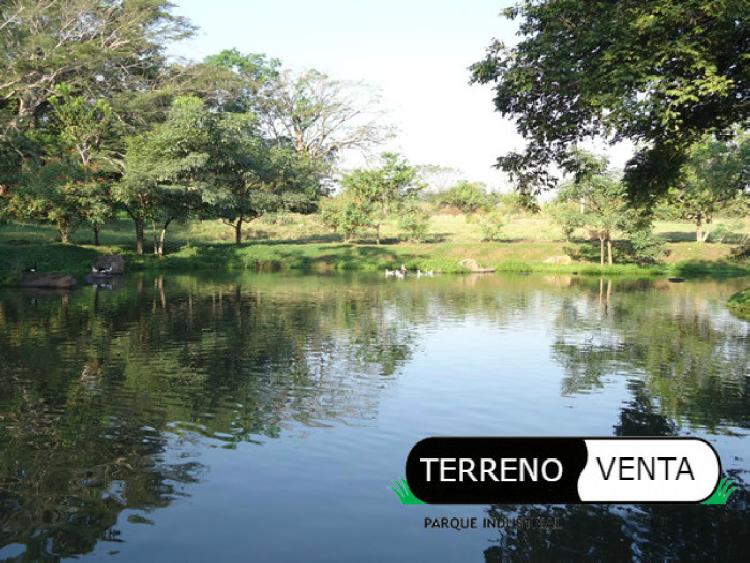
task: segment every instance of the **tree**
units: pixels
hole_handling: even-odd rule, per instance
[[[297,75],[287,71],[281,72],[259,99],[256,110],[262,121],[265,131],[271,138],[291,140],[296,150],[315,160],[325,162],[332,166],[343,151],[352,150],[366,151],[383,142],[390,134],[390,129],[378,123],[381,112],[377,109],[379,101],[364,84],[337,81],[316,70],[310,70]]]
[[[323,201],[321,205],[320,216],[324,224],[343,236],[345,242],[350,242],[356,233],[363,229],[372,227],[372,218],[374,214],[374,203],[353,191],[346,191],[336,196]]]
[[[218,141],[206,149],[212,154],[210,166],[215,186],[212,197],[212,213],[234,228],[236,245],[241,243],[243,223],[253,220],[268,212],[283,209],[308,212],[316,208],[315,204],[322,190],[321,186],[322,164],[304,152],[297,151],[289,139],[264,137],[259,115],[280,78],[279,71],[280,61],[261,54],[243,54],[235,50],[226,50],[205,59],[203,66],[216,72],[202,74],[209,85],[206,89],[211,95],[205,96],[206,103],[220,113]]]
[[[472,66],[472,81],[494,84],[496,108],[502,115],[516,119],[519,133],[528,141],[524,152],[512,152],[498,158],[498,167],[509,173],[521,189],[531,192],[557,183],[548,166],[554,162],[566,172],[572,171],[577,163],[569,157],[568,148],[583,139],[601,137],[614,141],[629,139],[643,146],[627,166],[625,180],[631,194],[647,200],[663,193],[676,180],[690,145],[706,133],[729,134],[733,125],[750,119],[750,66],[746,63],[749,42],[750,4],[745,0],[721,0],[706,2],[699,0],[625,0],[614,2],[607,0],[525,0],[503,12],[509,19],[518,19],[521,40],[510,49],[497,40],[489,47],[485,59]]]
[[[438,195],[438,203],[443,207],[452,207],[457,209],[466,214],[470,214],[475,213],[488,205],[489,200],[485,185],[480,182],[469,182],[465,180],[461,180],[445,191]]]
[[[165,0],[139,0],[131,2],[89,0],[37,2],[30,0],[11,0],[0,4],[0,148],[4,158],[0,171],[0,190],[6,202],[6,212],[55,223],[61,239],[67,242],[72,232],[84,221],[91,225],[97,243],[99,228],[110,214],[109,186],[122,172],[123,135],[127,132],[131,134],[151,120],[148,111],[159,107],[164,94],[153,94],[166,66],[164,52],[166,41],[188,36],[193,29],[185,20],[170,14],[171,4]]]
[[[666,204],[675,210],[679,218],[692,221],[696,227],[696,242],[706,242],[710,233],[709,226],[717,213],[731,211],[741,205],[741,200],[749,197],[747,172],[750,168],[750,134],[744,133],[738,137],[736,143],[719,140],[714,137],[707,137],[697,143],[690,149],[686,163],[675,185],[667,192]]]
[[[217,114],[208,110],[199,98],[186,96],[175,99],[167,120],[147,132],[129,139],[126,156],[126,169],[123,179],[113,190],[115,199],[124,207],[134,222],[136,234],[136,252],[142,255],[144,244],[144,226],[147,220],[159,221],[161,232],[155,248],[155,254],[163,254],[165,237],[169,226],[175,220],[185,219],[190,213],[197,211],[204,201],[204,191],[208,188],[210,148],[217,145]]]
[[[221,140],[209,148],[212,160],[210,164],[212,178],[215,188],[211,197],[212,214],[232,226],[235,232],[235,243],[240,244],[242,240],[242,227],[244,223],[256,219],[269,212],[281,210],[308,212],[315,210],[322,191],[318,170],[313,162],[303,154],[297,153],[289,143],[261,138],[249,114],[225,114],[219,122]]]
[[[29,134],[28,138],[43,155],[43,159],[25,159],[20,165],[14,188],[9,194],[10,210],[16,217],[33,219],[55,224],[62,243],[68,243],[73,232],[85,221],[94,228],[94,243],[98,244],[98,229],[112,213],[112,203],[108,193],[112,171],[103,157],[105,140],[113,135],[114,121],[111,107],[104,99],[92,101],[71,94],[70,86],[63,84],[57,87],[55,95],[49,99],[50,109],[44,128]]]
[[[353,202],[360,202],[367,207],[370,212],[370,222],[376,231],[376,243],[380,244],[380,231],[383,223],[391,213],[396,213],[405,198],[413,197],[424,187],[417,177],[417,170],[398,154],[392,153],[382,153],[381,158],[381,166],[377,168],[355,170],[343,177],[341,181],[342,186],[345,191],[354,194]]]
[[[403,203],[402,208],[399,214],[399,227],[407,240],[422,242],[425,238],[429,227],[429,215],[421,203],[417,198],[412,197]]]
[[[0,4],[0,106],[3,118],[0,133],[5,139],[12,139],[15,132],[22,132],[36,126],[60,84],[67,83],[91,97],[109,97],[116,92],[136,90],[164,64],[163,52],[168,41],[187,37],[193,31],[187,21],[170,13],[171,5],[167,0],[139,0],[131,2],[112,0],[88,0],[39,2],[35,0],[10,0]]]
[[[625,190],[623,183],[607,172],[607,160],[581,151],[576,151],[570,156],[577,161],[576,168],[581,172],[573,179],[562,186],[557,197],[558,206],[557,220],[563,224],[563,229],[570,233],[577,228],[586,228],[592,236],[600,241],[600,265],[605,265],[605,255],[609,264],[613,264],[612,243],[612,234],[617,229],[624,228],[629,217],[626,205]]]
[[[206,99],[211,106],[238,113],[259,113],[265,98],[271,95],[280,78],[281,61],[276,58],[269,58],[264,54],[250,53],[245,55],[234,48],[206,57],[201,65],[194,65],[191,70],[195,75],[190,84],[197,94]]]
[[[113,213],[113,203],[109,191],[110,185],[120,171],[112,164],[113,146],[118,144],[122,129],[109,102],[101,98],[95,101],[88,100],[81,96],[73,95],[69,84],[62,84],[56,88],[57,95],[49,99],[58,135],[66,148],[74,149],[84,178],[83,183],[78,191],[79,209],[82,219],[90,224],[94,233],[94,244],[99,245],[99,229]]]

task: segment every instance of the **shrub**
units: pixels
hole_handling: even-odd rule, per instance
[[[502,229],[504,225],[504,216],[498,211],[493,211],[482,216],[479,221],[479,227],[482,238],[481,241],[497,241],[502,239]]]
[[[739,244],[731,249],[730,254],[731,259],[739,261],[745,261],[750,259],[750,240],[743,239]]]
[[[325,200],[321,205],[320,217],[322,222],[334,231],[342,235],[345,241],[349,241],[361,230],[372,227],[372,205],[348,193],[344,193],[331,199]]]
[[[439,206],[444,207],[452,207],[458,209],[467,214],[471,214],[485,208],[489,204],[489,199],[484,184],[477,182],[460,181],[444,192],[438,195],[437,201]]]
[[[709,234],[709,238],[711,242],[723,243],[729,239],[733,239],[736,232],[742,229],[742,221],[734,221],[730,224],[720,223],[715,226]]]
[[[415,201],[410,201],[405,203],[399,215],[399,227],[403,238],[413,241],[422,241],[426,237],[429,225],[429,214]]]
[[[498,204],[511,213],[526,213],[535,214],[541,212],[541,207],[535,199],[533,195],[516,192],[495,195],[494,198]]]
[[[630,253],[634,261],[640,264],[653,264],[659,262],[667,253],[664,240],[654,234],[652,230],[648,229],[642,229],[631,233],[629,237],[630,249]]]

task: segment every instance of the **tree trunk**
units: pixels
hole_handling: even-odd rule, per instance
[[[696,242],[704,242],[704,240],[702,230],[702,217],[699,213],[696,217]]]
[[[236,245],[240,245],[242,241],[242,228],[243,218],[244,217],[240,216],[234,226],[235,228],[235,243]]]
[[[93,225],[92,228],[94,236],[94,244],[95,246],[99,246],[100,242],[99,237],[99,226],[97,225]]]
[[[600,238],[600,265],[604,267],[605,259],[605,239],[601,237]]]
[[[156,254],[160,257],[164,255],[164,245],[166,237],[168,227],[172,220],[170,217],[164,224],[160,232],[158,245]]]
[[[57,220],[57,229],[60,239],[63,244],[70,244],[70,238],[71,230],[69,222],[63,219]]]
[[[376,227],[376,244],[379,245],[380,243],[380,232],[381,226],[379,223]]]
[[[608,237],[607,242],[607,243],[608,264],[611,265],[613,264],[612,249],[612,241]]]
[[[134,217],[133,218],[135,224],[136,238],[136,252],[138,255],[142,255],[144,251],[144,222],[142,218]]]

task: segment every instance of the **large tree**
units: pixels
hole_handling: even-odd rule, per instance
[[[8,0],[0,4],[0,105],[3,112],[2,135],[7,138],[14,132],[34,127],[61,83],[69,83],[76,89],[99,98],[104,93],[122,92],[140,85],[141,81],[150,79],[164,63],[163,51],[167,41],[184,37],[193,30],[186,21],[169,13],[172,6],[167,0],[74,0],[66,1]]]
[[[728,142],[709,136],[697,143],[690,149],[686,162],[678,179],[668,191],[665,203],[669,211],[674,211],[679,218],[692,221],[696,228],[696,242],[706,242],[710,233],[710,226],[715,215],[722,212],[731,213],[743,209],[743,205],[750,196],[750,134],[744,133],[739,135],[736,141]]]
[[[412,166],[402,157],[395,153],[382,153],[381,158],[381,165],[376,168],[354,170],[343,177],[341,183],[347,204],[343,208],[349,216],[369,217],[369,225],[376,230],[376,243],[380,243],[380,233],[382,224],[392,215],[396,214],[405,200],[412,198],[424,188],[424,184],[419,180],[416,168]],[[352,210],[359,204],[360,212],[354,214]]]
[[[335,80],[315,69],[298,74],[282,70],[259,100],[257,110],[266,131],[273,138],[291,140],[297,151],[317,160],[333,165],[342,152],[349,150],[367,151],[387,139],[392,130],[381,123],[382,113],[379,109],[379,100],[365,84]]]
[[[193,29],[184,20],[169,13],[172,6],[167,0],[84,0],[54,1],[11,0],[0,3],[0,150],[4,162],[0,166],[0,194],[5,202],[5,214],[56,222],[61,239],[67,240],[75,227],[83,221],[91,224],[98,239],[98,228],[109,213],[107,186],[122,173],[125,133],[132,134],[149,127],[154,120],[162,120],[171,95],[163,90],[167,68],[164,50],[168,40],[186,37]]]
[[[498,166],[512,176],[522,190],[533,191],[554,185],[556,179],[549,169],[553,162],[570,172],[577,163],[569,158],[568,148],[580,140],[601,136],[613,142],[628,138],[642,146],[627,167],[625,179],[631,194],[646,199],[663,193],[678,176],[690,145],[706,133],[728,134],[735,123],[746,123],[750,116],[750,3],[746,0],[654,0],[647,2],[640,0],[525,0],[504,11],[506,17],[519,20],[520,41],[511,48],[496,40],[490,47],[484,60],[472,66],[473,81],[494,84],[496,110],[516,121],[518,130],[528,143],[524,151],[508,153],[498,159]]]
[[[326,171],[326,159],[299,149],[288,137],[271,134],[267,127],[274,105],[269,102],[278,91],[281,78],[279,60],[262,54],[243,54],[233,48],[208,57],[194,69],[192,83],[197,94],[205,100],[207,105],[220,114],[217,142],[209,150],[212,156],[210,166],[214,188],[211,194],[211,213],[233,227],[236,245],[242,243],[242,226],[268,212],[281,210],[310,211],[316,208],[316,203],[321,191],[321,180]]]
[[[233,227],[236,245],[242,242],[243,225],[267,213],[281,210],[309,212],[317,208],[317,202],[322,190],[317,163],[305,155],[297,152],[291,144],[282,140],[269,140],[260,135],[251,114],[241,113],[226,113],[219,119],[219,140],[208,149],[210,153],[209,172],[214,189],[207,196],[211,205],[209,213]]]
[[[600,263],[603,267],[606,258],[609,264],[613,264],[612,241],[614,232],[625,227],[630,215],[626,208],[625,191],[622,182],[607,170],[608,162],[605,158],[596,156],[582,151],[573,151],[570,158],[575,160],[578,173],[574,178],[562,185],[557,197],[555,216],[566,231],[571,232],[577,228],[585,228],[591,237],[599,241]]]
[[[217,144],[218,115],[208,110],[199,98],[184,96],[175,100],[166,121],[156,125],[150,130],[129,140],[126,158],[126,168],[123,180],[113,188],[113,196],[125,209],[134,222],[136,234],[136,252],[142,255],[144,247],[144,226],[150,220],[160,225],[160,235],[154,250],[156,254],[163,254],[167,229],[173,221],[187,218],[191,212],[198,212],[204,201],[204,191],[212,187],[208,184],[211,153],[211,148]]]

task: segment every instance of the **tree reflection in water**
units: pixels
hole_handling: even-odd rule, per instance
[[[621,406],[619,421],[612,430],[616,436],[669,436],[689,433],[694,429],[729,433],[750,427],[748,403],[750,352],[747,329],[725,315],[718,315],[707,308],[705,300],[682,289],[668,293],[664,282],[601,281],[598,288],[591,284],[589,291],[565,296],[556,319],[557,336],[551,355],[563,367],[562,393],[568,395],[594,392],[604,387],[607,379],[628,373],[627,385],[632,398]],[[678,505],[584,505],[519,507],[494,505],[487,511],[490,518],[556,519],[561,529],[507,528],[485,553],[485,561],[536,560],[693,560],[744,561],[750,548],[750,521],[747,517],[750,494],[739,469],[726,471],[741,486],[726,506]],[[671,301],[672,315],[663,315],[663,299]],[[662,291],[643,293],[644,284]]]
[[[343,294],[322,284],[269,295],[226,282],[199,287],[193,278],[173,279],[172,287],[159,276],[151,282],[136,279],[129,290],[105,295],[90,288],[77,295],[6,294],[0,302],[0,347],[4,363],[0,393],[0,544],[25,543],[27,559],[77,555],[90,552],[98,540],[118,541],[117,518],[123,509],[144,511],[130,516],[129,522],[149,523],[146,512],[166,505],[200,478],[204,469],[190,440],[210,439],[230,448],[239,442],[278,436],[283,428],[335,420],[368,420],[374,415],[383,378],[394,374],[410,356],[413,337],[405,332],[402,319],[382,303],[364,300],[357,291]]]
[[[489,326],[505,327],[521,322],[545,323],[555,335],[550,352],[560,369],[562,396],[599,392],[610,382],[625,378],[628,393],[612,435],[676,435],[697,431],[713,434],[735,434],[750,427],[747,327],[710,306],[711,300],[689,289],[652,281],[588,280],[566,276],[530,277],[447,277],[420,283],[383,283],[382,279],[303,276],[198,277],[173,275],[167,278],[128,277],[122,290],[108,293],[87,288],[70,295],[1,294],[0,306],[0,544],[25,543],[27,560],[88,554],[99,541],[121,542],[118,522],[126,509],[128,523],[150,523],[149,512],[191,492],[189,486],[205,477],[200,453],[207,447],[237,448],[241,442],[260,442],[320,425],[374,425],[382,395],[419,349],[424,331],[439,331],[444,324],[486,321]],[[750,533],[746,519],[748,490],[744,484],[726,506],[602,506],[490,507],[490,515],[512,517],[558,516],[562,530],[507,529],[485,553],[487,560],[528,559],[733,559],[747,550]],[[700,291],[715,294],[718,290],[705,282]],[[729,474],[743,482],[735,467]]]

